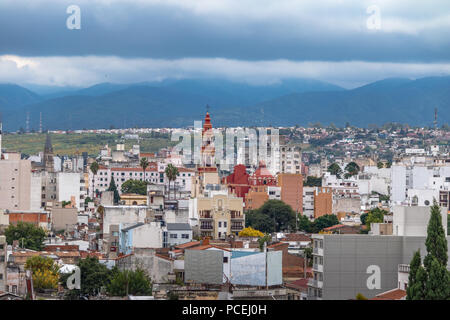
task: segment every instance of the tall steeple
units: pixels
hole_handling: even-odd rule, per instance
[[[211,120],[209,112],[207,111],[204,121],[202,135],[202,146],[201,151],[202,165],[210,167],[214,165],[215,148],[214,145],[214,134],[212,128]],[[208,105],[206,110],[209,110],[209,106]]]
[[[50,135],[48,131],[46,135],[46,140],[44,150],[43,161],[44,167],[47,172],[53,172],[54,170],[54,165],[53,150]]]

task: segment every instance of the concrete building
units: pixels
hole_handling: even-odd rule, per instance
[[[167,246],[170,247],[185,243],[192,241],[193,232],[191,226],[187,223],[167,223],[167,238],[168,242]]]
[[[145,270],[152,280],[152,284],[167,283],[170,281],[175,279],[174,266],[174,262],[175,260],[166,256],[159,254],[156,249],[150,248],[135,248],[134,253],[120,257],[116,261],[117,267],[121,270],[135,270],[139,267]]]
[[[70,230],[74,230],[78,223],[78,213],[76,207],[68,208],[63,208],[59,203],[55,203],[55,206],[52,207],[51,213],[51,217],[54,231],[64,230],[68,231]]]
[[[393,206],[393,234],[399,236],[427,236],[427,228],[431,213],[430,211],[430,207],[426,206]],[[441,208],[442,225],[447,235],[447,216],[448,216],[446,208]]]
[[[108,255],[114,256],[117,255],[120,241],[119,242],[120,226],[123,225],[130,225],[140,223],[144,223],[148,221],[152,218],[151,213],[151,209],[143,206],[104,206],[103,225],[103,252]]]
[[[318,234],[313,236],[313,277],[308,284],[308,299],[315,300],[343,300],[354,299],[359,292],[369,299],[398,286],[398,266],[402,264],[409,264],[415,252],[420,249],[422,260],[426,253],[425,236],[398,236],[382,235],[378,236],[372,235],[338,235]]]
[[[6,269],[7,263],[7,248],[6,237],[2,235],[0,235],[0,291],[7,291],[6,289],[6,285],[7,273],[6,275],[7,267]]]
[[[151,222],[147,223],[139,222],[139,223],[128,225],[130,224],[120,225],[119,230],[119,252],[122,254],[128,254],[132,253],[135,248],[161,248],[166,247],[167,239],[167,233],[161,223],[162,222]]]
[[[280,145],[280,169],[281,169],[280,173],[301,174],[301,149],[299,146],[289,145]]]
[[[21,160],[19,153],[3,153],[4,159],[0,159],[0,209],[17,210],[29,210],[33,209],[31,198],[32,198],[31,177],[31,162],[28,160]]]

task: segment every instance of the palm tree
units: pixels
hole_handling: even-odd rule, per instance
[[[147,158],[143,157],[145,158],[141,158],[140,163],[140,165],[142,168],[143,169],[144,181],[146,181],[145,175],[145,171],[148,166],[149,166],[149,162],[148,162]]]
[[[170,183],[171,181],[175,181],[179,172],[177,168],[173,165],[169,163],[165,170],[165,173],[167,177],[169,180],[169,200],[170,198]]]
[[[95,161],[90,165],[90,169],[93,174],[93,198],[95,198],[95,176],[97,173],[99,169],[99,164]]]

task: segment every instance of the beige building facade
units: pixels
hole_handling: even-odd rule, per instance
[[[197,197],[197,208],[199,220],[200,232],[201,236],[206,237],[210,237],[214,239],[223,239],[230,235],[237,235],[245,226],[245,216],[243,212],[243,199],[238,197],[221,192],[216,193],[212,192],[209,197]]]

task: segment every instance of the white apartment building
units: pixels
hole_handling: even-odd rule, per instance
[[[280,167],[281,173],[286,173],[301,174],[301,149],[299,146],[281,145],[280,148]]]
[[[168,186],[169,182],[164,172],[166,167],[166,163],[150,163],[149,167],[146,168],[144,178],[144,170],[140,167],[134,167],[128,168],[124,167],[116,168],[108,168],[101,165],[98,171],[93,182],[93,173],[89,170],[89,196],[92,196],[93,190],[97,190],[102,192],[108,189],[111,180],[113,178],[118,190],[121,194],[121,187],[123,183],[129,180],[133,180],[146,181],[150,183],[159,184]],[[192,178],[196,172],[188,168],[178,167],[179,173],[176,180],[171,182],[171,191],[174,187],[179,192],[191,192],[191,186]]]

